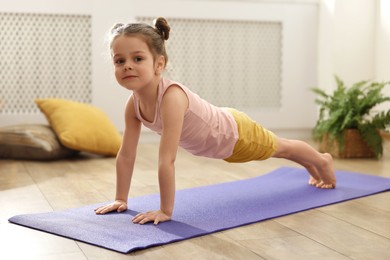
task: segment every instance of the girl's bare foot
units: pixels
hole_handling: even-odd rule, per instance
[[[328,153],[323,153],[322,156],[326,163],[325,164],[321,164],[321,168],[320,166],[317,171],[320,177],[320,182],[315,185],[318,188],[328,189],[332,189],[336,187],[336,179],[333,166],[333,160],[332,156]]]
[[[283,138],[277,137],[277,149],[273,156],[274,157],[287,159],[295,162],[305,167],[311,176],[309,180],[309,184],[314,186],[318,188],[322,188],[326,189],[335,188],[336,184],[336,180],[333,167],[333,159],[331,155],[327,153],[323,154],[319,152],[305,142],[297,140],[291,140]]]
[[[321,180],[318,180],[316,179],[312,176],[311,175],[308,183],[313,186],[315,186],[320,183],[321,183]]]
[[[313,186],[315,186],[321,182],[321,180],[320,176],[316,167],[312,165],[304,165],[308,172],[309,172],[310,176],[309,182],[308,183]]]

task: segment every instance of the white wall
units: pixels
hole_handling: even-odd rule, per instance
[[[348,84],[365,79],[374,79],[375,40],[375,1],[371,0],[335,0],[334,21],[335,25],[334,30],[334,43],[333,56],[336,62],[334,64],[334,73],[337,73]]]
[[[318,66],[319,74],[319,86],[330,91],[335,87],[334,75],[338,75],[347,85],[365,79],[373,79],[374,75],[375,49],[375,1],[371,0],[320,0],[319,33],[319,62]]]
[[[116,23],[124,23],[134,21],[134,8],[131,8],[135,1],[127,0],[115,0],[107,1],[91,0],[93,18],[92,31],[92,42],[93,46],[92,50],[93,76],[92,74],[93,82],[93,104],[104,110],[117,127],[122,131],[124,127],[124,107],[130,92],[119,86],[116,82],[113,71],[113,67],[106,38],[108,30]]]
[[[92,83],[93,87],[92,92],[92,103],[105,111],[118,128],[122,128],[123,114],[123,108],[129,93],[116,84],[113,74],[113,69],[105,39],[106,33],[114,23],[127,21],[134,16],[129,6],[133,5],[133,1],[114,0],[112,1],[87,0],[80,1],[76,0],[69,0],[65,1],[57,0],[36,0],[32,1],[26,0],[16,0],[10,1],[4,0],[0,0],[0,12],[35,13],[81,14],[92,15]],[[47,123],[42,113],[37,115],[4,115],[0,116],[0,125],[4,125],[22,123]]]
[[[390,82],[390,19],[390,0],[377,0],[376,13],[376,32],[377,32],[375,40],[376,40],[375,59],[375,73],[374,78],[379,81],[383,81]],[[388,96],[390,96],[390,86],[383,91]],[[386,103],[388,104],[384,104],[383,109],[390,109],[390,102]]]
[[[282,106],[279,110],[269,111],[245,111],[256,120],[268,127],[275,130],[286,129],[307,129],[312,127],[316,119],[315,107],[312,95],[308,89],[317,84],[317,73],[315,65],[317,61],[317,5],[311,1],[304,1],[303,5],[293,1],[283,2],[279,1],[194,1],[168,1],[148,0],[132,4],[132,1],[121,1],[115,0],[108,4],[98,3],[93,14],[97,17],[98,22],[94,22],[95,34],[94,42],[98,43],[103,34],[114,22],[124,22],[134,19],[134,15],[155,17],[160,16],[179,18],[251,20],[268,21],[281,21],[283,25],[283,38],[282,99]],[[123,129],[122,108],[127,95],[123,90],[112,92],[116,85],[111,74],[112,70],[107,64],[102,62],[95,72],[94,79],[99,79],[94,82],[95,93],[94,98],[94,103],[106,109],[120,129]],[[100,55],[106,51],[106,46],[95,47],[94,57],[98,60]],[[115,99],[115,104],[106,101],[109,97]],[[123,6],[121,11],[111,6]],[[127,10],[125,6],[132,7]],[[301,101],[307,99],[307,103]],[[104,17],[111,17],[105,20]]]
[[[75,14],[92,14],[93,69],[93,104],[104,110],[119,129],[123,129],[123,108],[129,93],[118,86],[114,79],[107,46],[104,40],[107,31],[115,22],[129,22],[134,20],[135,15],[187,17],[200,18],[224,18],[229,17],[236,19],[280,20],[286,22],[284,36],[291,39],[288,43],[284,42],[283,87],[283,98],[292,97],[280,111],[273,111],[266,113],[248,112],[269,127],[275,129],[309,129],[315,121],[316,113],[311,111],[312,106],[301,101],[305,99],[308,104],[314,98],[307,90],[310,86],[318,86],[330,91],[335,87],[333,75],[339,75],[347,84],[366,79],[390,81],[390,18],[390,0],[257,0],[240,1],[236,0],[168,1],[146,0],[142,1],[128,0],[113,0],[109,1],[91,0],[69,0],[65,1],[57,0],[0,0],[0,12],[66,13]],[[11,115],[1,116],[0,125],[18,123],[18,118]],[[22,122],[45,122],[43,115],[31,115]],[[303,48],[309,58],[299,59]],[[295,115],[291,116],[292,107],[297,111]],[[310,38],[313,33],[317,35],[315,39]],[[385,93],[390,95],[389,87]],[[318,18],[316,10],[318,2]]]
[[[146,16],[162,16],[182,18],[235,19],[239,20],[278,21],[283,22],[283,46],[282,91],[283,103],[280,110],[262,112],[256,111],[245,111],[271,129],[310,129],[314,123],[316,118],[315,106],[313,102],[314,97],[308,88],[316,85],[317,81],[317,9],[316,0],[252,1],[224,0],[184,1],[172,0],[168,1],[148,0],[141,1],[129,0],[113,0],[109,1],[91,0],[78,1],[74,0],[15,0],[11,1],[0,0],[0,12],[24,12],[45,13],[92,14],[92,64],[93,104],[104,110],[119,129],[122,130],[124,126],[123,113],[123,107],[130,93],[118,86],[114,79],[112,67],[107,46],[104,40],[107,31],[115,22],[129,22],[134,20],[135,15]],[[45,122],[43,115],[30,115],[26,117],[20,117],[9,115],[0,117],[1,125],[21,122]]]
[[[333,75],[338,75],[344,80],[346,84],[351,84],[363,80],[390,80],[390,51],[388,47],[390,44],[390,0],[320,0],[319,15],[319,47],[318,51],[319,59],[318,69],[319,73],[319,85],[325,89],[333,90],[334,86],[334,80]]]
[[[91,6],[91,0],[80,1],[74,0],[61,1],[45,0],[36,0],[32,1],[24,0],[14,0],[10,1],[4,0],[0,0],[0,12],[23,13],[44,13],[67,14],[79,14],[81,15],[86,14],[90,15],[92,11]],[[44,118],[43,114],[13,115],[0,115],[0,126],[22,123],[38,123],[36,122],[46,123],[46,119]],[[16,59],[21,57],[15,57]]]
[[[390,47],[389,49],[390,43],[390,0],[377,0],[377,7],[376,11],[377,13],[376,17],[377,17],[376,23],[377,27],[376,28],[377,34],[375,39],[376,43],[375,67],[376,69],[375,74],[375,78],[379,80],[388,81],[390,80]]]
[[[319,42],[318,55],[319,59],[318,68],[318,85],[329,92],[333,91],[335,87],[334,75],[337,75],[348,85],[364,80],[383,81],[390,81],[390,0],[320,0],[319,13]],[[389,101],[378,109],[390,109]],[[390,86],[383,91],[385,95],[390,96]]]

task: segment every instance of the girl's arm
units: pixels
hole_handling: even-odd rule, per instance
[[[125,114],[125,131],[124,129],[122,144],[116,158],[116,194],[114,202],[104,206],[95,209],[96,214],[104,214],[115,210],[119,212],[125,211],[127,208],[127,201],[132,178],[134,165],[136,156],[136,150],[140,134],[141,125],[140,121],[136,118],[134,108],[133,99],[131,96],[126,105]]]
[[[188,107],[188,99],[184,91],[179,86],[173,85],[175,86],[170,86],[163,96],[161,107],[161,113],[163,128],[160,144],[159,153],[159,162],[158,171],[160,191],[160,210],[152,211],[139,214],[133,218],[133,222],[142,224],[153,221],[155,225],[161,222],[170,220],[173,213],[175,193],[175,169],[174,165],[179,144],[185,113]]]

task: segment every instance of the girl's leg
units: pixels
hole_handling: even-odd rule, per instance
[[[296,140],[291,140],[277,137],[277,149],[273,156],[274,157],[287,159],[295,162],[305,167],[309,173],[311,177],[310,176],[309,184],[313,185],[319,188],[335,188],[336,184],[336,180],[333,167],[333,160],[331,155],[327,153],[322,154],[306,143],[302,141]]]

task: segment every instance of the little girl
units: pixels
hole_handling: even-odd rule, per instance
[[[245,162],[255,160],[264,160],[271,157],[283,158],[291,160],[305,167],[310,175],[309,184],[324,189],[335,188],[336,182],[331,155],[320,153],[304,142],[296,140],[290,140],[278,137],[252,120],[245,114],[234,109],[216,107],[204,100],[180,83],[166,79],[161,76],[168,60],[164,42],[169,38],[170,28],[166,20],[161,17],[155,20],[155,27],[140,23],[126,24],[116,24],[111,31],[110,48],[115,70],[116,79],[120,85],[133,92],[127,102],[125,110],[125,127],[122,144],[116,159],[117,185],[115,201],[107,205],[95,209],[96,214],[103,214],[113,211],[122,212],[127,210],[127,202],[136,155],[136,150],[142,124],[161,135],[159,154],[158,173],[160,192],[160,209],[138,214],[131,220],[135,223],[143,224],[149,222],[157,224],[171,219],[174,208],[175,186],[175,162],[177,151],[179,146],[196,155],[219,159],[223,159],[228,162]]]

